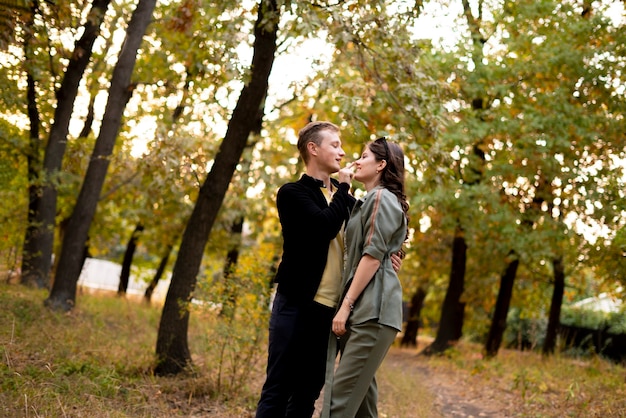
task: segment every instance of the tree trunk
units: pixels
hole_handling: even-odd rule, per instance
[[[519,260],[513,250],[508,256],[509,260],[505,270],[501,276],[500,285],[493,316],[485,347],[485,351],[486,357],[490,358],[496,356],[501,345],[504,332],[506,328],[506,322],[512,294],[514,282],[519,264]],[[515,257],[512,261],[510,257]]]
[[[225,137],[221,144],[210,172],[200,189],[197,201],[184,232],[160,322],[156,347],[158,362],[154,372],[158,375],[175,374],[182,372],[191,362],[187,339],[189,312],[187,306],[192,296],[206,243],[233,174],[246,144],[249,134],[253,131],[256,117],[259,113],[267,93],[269,75],[274,60],[279,19],[279,11],[275,0],[260,0],[257,21],[254,28],[253,56],[249,83],[244,86],[230,120]]]
[[[45,305],[54,309],[68,311],[75,305],[76,286],[82,267],[80,256],[86,242],[90,226],[96,211],[98,200],[107,172],[110,158],[117,136],[126,104],[132,94],[131,77],[136,60],[136,54],[151,19],[156,0],[140,0],[130,20],[123,45],[113,72],[106,106],[101,126],[80,192],[68,225],[67,232],[63,240],[61,252],[53,286]]]
[[[38,192],[38,202],[36,203],[35,222],[28,225],[34,225],[38,231],[30,236],[28,248],[29,253],[23,256],[29,264],[29,271],[40,276],[33,280],[47,282],[50,271],[54,237],[57,198],[56,181],[62,166],[62,161],[66,146],[69,125],[79,84],[91,57],[93,44],[99,33],[100,26],[104,19],[110,0],[94,0],[92,7],[86,19],[82,37],[76,42],[60,87],[57,93],[57,104],[54,115],[54,122],[51,128],[47,144],[43,163],[44,181],[42,188]]]
[[[223,278],[225,286],[225,293],[220,316],[223,316],[229,319],[233,318],[237,300],[237,296],[236,283],[233,283],[236,279],[233,274],[237,264],[242,239],[242,235],[244,219],[243,216],[239,216],[233,223],[231,226],[230,247],[227,253],[224,268]]]
[[[150,303],[153,292],[162,276],[164,272],[168,262],[171,253],[173,248],[173,244],[168,244],[165,255],[161,259],[159,266],[152,280],[148,286],[144,294],[144,302]]]
[[[79,138],[87,138],[91,132],[94,120],[95,114],[94,107],[95,109],[95,95],[91,95],[88,107],[88,112],[82,129],[79,135]]]
[[[464,317],[464,304],[460,300],[464,290],[464,281],[465,275],[467,247],[464,236],[464,232],[460,225],[457,225],[452,247],[452,259],[449,285],[443,303],[441,316],[437,333],[435,340],[424,350],[424,354],[428,355],[441,353],[451,346],[455,342],[459,340],[462,335],[462,329]]]
[[[49,272],[37,270],[42,264],[38,259],[38,243],[37,236],[40,230],[37,225],[37,214],[39,210],[41,188],[39,184],[39,179],[41,167],[41,160],[40,117],[37,106],[36,82],[30,70],[27,66],[27,109],[30,126],[29,137],[29,147],[27,155],[28,175],[28,206],[27,223],[22,250],[22,262],[20,282],[24,285],[39,288],[47,287],[49,280]],[[28,61],[31,56],[30,47],[30,42],[32,38],[32,30],[28,28],[25,32],[24,47],[24,53]],[[32,27],[36,13],[32,9],[27,28]]]
[[[120,281],[118,289],[118,295],[121,296],[126,295],[129,282],[131,268],[132,264],[132,260],[136,249],[138,240],[141,233],[144,229],[143,225],[139,223],[136,226],[127,245],[122,265],[120,276]]]
[[[553,260],[553,264],[554,286],[551,303],[546,334],[543,349],[543,355],[549,355],[554,353],[560,321],[560,315],[564,292],[565,284],[565,276],[562,257],[558,257]]]
[[[401,346],[413,347],[417,347],[417,340],[419,328],[421,322],[420,318],[424,300],[426,296],[424,289],[420,286],[414,294],[411,301],[408,318],[404,334],[401,341]]]

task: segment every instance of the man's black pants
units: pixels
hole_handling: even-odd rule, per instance
[[[314,405],[324,384],[328,341],[331,324],[335,309],[313,302],[301,307],[292,303],[283,295],[277,293],[274,302],[270,319],[267,374],[256,412],[256,418],[279,418],[283,417],[300,418],[312,417],[314,410]]]

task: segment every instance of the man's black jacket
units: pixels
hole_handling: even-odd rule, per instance
[[[275,277],[279,292],[295,304],[302,305],[310,303],[317,292],[326,263],[330,243],[338,234],[344,222],[348,220],[355,200],[349,193],[350,184],[338,183],[335,179],[331,180],[336,190],[329,205],[320,188],[324,183],[305,174],[297,182],[287,183],[280,188],[277,195],[277,206],[282,229],[283,241],[283,255]]]

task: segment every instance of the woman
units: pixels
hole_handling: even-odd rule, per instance
[[[359,160],[353,163],[356,168],[354,179],[364,184],[367,194],[356,203],[346,228],[346,243],[347,257],[344,271],[342,299],[332,323],[332,331],[339,340],[341,359],[333,377],[327,379],[323,417],[343,418],[362,417],[377,417],[377,391],[375,373],[402,326],[402,291],[400,283],[390,261],[390,255],[399,251],[407,237],[408,205],[404,191],[404,156],[400,146],[380,137],[366,146]],[[329,362],[334,363],[334,356],[329,356]],[[333,338],[329,350],[333,350]]]

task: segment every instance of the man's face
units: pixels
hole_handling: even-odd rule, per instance
[[[323,139],[319,146],[314,144],[314,149],[316,153],[317,162],[319,167],[325,170],[330,174],[338,172],[342,166],[340,165],[345,153],[341,146],[341,141],[338,133],[329,131],[323,131],[321,134],[323,135]]]

